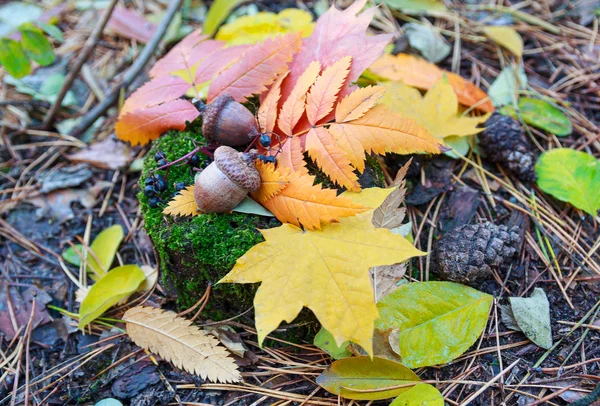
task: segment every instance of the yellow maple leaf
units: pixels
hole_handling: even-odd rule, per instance
[[[184,189],[179,192],[168,204],[163,210],[163,214],[175,216],[195,216],[200,214],[198,207],[194,199],[194,185],[190,185]]]
[[[355,216],[340,219],[338,223],[325,224],[319,231],[306,231],[290,224],[284,224],[280,227],[261,231],[266,241],[255,246],[238,260],[232,271],[218,283],[261,283],[254,300],[259,343],[283,321],[291,322],[304,306],[310,308],[322,324],[334,337],[338,345],[349,340],[359,345],[372,356],[372,342],[374,323],[378,316],[368,270],[374,266],[393,264],[424,254],[402,237],[382,228],[375,228],[372,223],[373,209]],[[371,194],[379,194],[378,205],[382,202],[393,189],[384,190],[372,188],[363,191],[365,200],[373,201]]]
[[[429,133],[442,142],[444,138],[452,136],[466,136],[476,134],[484,130],[478,126],[486,121],[490,113],[476,117],[471,117],[460,114],[458,99],[446,77],[442,77],[422,98],[418,90],[399,82],[389,82],[383,85],[388,89],[382,99],[382,104],[395,112],[412,119],[427,129]]]

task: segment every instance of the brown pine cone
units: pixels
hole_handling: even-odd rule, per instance
[[[479,145],[487,155],[488,159],[493,162],[497,162],[503,164],[523,181],[536,181],[536,174],[534,168],[536,161],[535,155],[533,153],[530,141],[519,122],[511,117],[494,112],[485,124],[485,130],[478,135],[479,141]]]
[[[492,277],[491,266],[497,266],[509,261],[518,251],[521,241],[519,233],[519,227],[514,226],[509,229],[504,225],[498,226],[490,222],[476,224],[469,224],[458,227],[446,233],[437,243],[432,254],[433,269],[437,271],[441,279],[467,284],[476,283]]]

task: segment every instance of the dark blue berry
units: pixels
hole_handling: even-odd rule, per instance
[[[200,157],[198,154],[194,154],[189,160],[189,165],[194,168],[199,167],[200,163]]]
[[[153,177],[147,177],[145,181],[145,185],[153,185],[155,181]]]
[[[156,175],[155,176],[155,184],[154,186],[156,191],[162,192],[166,190],[168,186],[166,181],[164,177],[162,175],[158,174]]]
[[[158,153],[157,151],[154,157],[154,158],[156,162],[160,161],[162,159],[166,159],[166,157],[163,153],[159,151]]]
[[[157,161],[157,167],[161,167],[167,165],[167,163],[166,159],[162,158],[161,159]]]
[[[262,147],[267,148],[271,145],[271,137],[266,134],[261,134],[259,138],[259,142]]]
[[[148,203],[151,208],[156,208],[158,207],[160,203],[160,199],[157,196],[153,196],[149,198]]]
[[[186,188],[184,187],[186,187],[184,182],[179,182],[175,184],[175,188],[177,191],[181,191],[182,190]]]
[[[144,188],[143,192],[146,197],[152,197],[156,195],[156,192],[153,186],[152,185],[148,185]]]

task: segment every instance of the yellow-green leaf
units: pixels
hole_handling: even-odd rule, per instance
[[[587,153],[566,148],[557,148],[543,153],[536,164],[537,182],[539,187],[545,192],[550,194],[559,200],[567,202],[593,216],[600,210],[600,160]]]
[[[523,51],[523,40],[519,33],[514,28],[505,26],[488,26],[483,29],[486,36],[499,45],[505,48],[519,58],[522,57]]]
[[[417,384],[409,390],[399,395],[389,406],[444,406],[444,398],[438,390],[434,386],[427,384]]]
[[[109,271],[119,246],[124,238],[124,233],[122,227],[119,225],[114,225],[103,230],[93,241],[90,246],[90,248],[94,254],[93,256],[90,252],[87,256],[87,270],[98,278],[102,277]],[[99,259],[98,263],[95,258]]]
[[[387,359],[376,357],[372,359],[366,356],[341,359],[334,362],[327,370],[317,377],[316,382],[325,389],[330,392],[348,399],[361,400],[380,400],[394,397],[408,391],[422,381],[413,371],[401,364]]]
[[[401,10],[408,13],[429,13],[442,12],[448,10],[441,0],[379,0],[386,4],[391,8]]]
[[[104,312],[124,298],[136,291],[139,286],[145,279],[145,273],[136,265],[125,265],[113,269],[91,286],[80,307],[79,314],[79,328],[82,329],[88,324],[104,313]]]
[[[8,38],[0,38],[0,64],[4,66],[7,72],[12,76],[16,78],[20,78],[26,76],[30,71],[30,60],[19,42]]]
[[[570,135],[572,131],[572,124],[569,118],[558,108],[546,101],[542,100],[523,97],[518,101],[518,112],[511,106],[507,105],[502,108],[502,113],[510,115],[518,119],[521,118],[526,123],[535,127],[556,135],[560,137]]]
[[[376,323],[376,329],[390,333],[396,329],[396,333],[391,335],[390,341],[398,337],[398,342],[391,342],[392,346],[400,355],[404,364],[411,368],[447,363],[460,355],[474,343],[485,327],[493,297],[461,284],[446,282],[423,282],[405,284],[381,300],[377,306],[381,317]]]
[[[55,58],[55,54],[51,44],[41,29],[30,23],[26,23],[21,26],[20,29],[22,36],[21,42],[23,47],[31,59],[43,66],[47,66],[53,62]]]
[[[221,23],[227,18],[234,8],[244,2],[244,0],[215,0],[212,4],[206,16],[202,32],[207,35],[212,36],[215,32]]]
[[[313,341],[314,345],[321,349],[335,359],[339,359],[346,358],[352,356],[352,354],[347,348],[350,343],[345,341],[342,345],[338,346],[334,338],[329,331],[322,327],[315,336]]]

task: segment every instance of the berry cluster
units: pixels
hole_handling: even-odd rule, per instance
[[[155,208],[159,206],[160,202],[162,201],[158,195],[158,194],[167,190],[167,184],[165,179],[163,175],[159,174],[155,174],[145,179],[145,186],[143,190],[144,195],[149,199],[148,201],[151,208]]]

